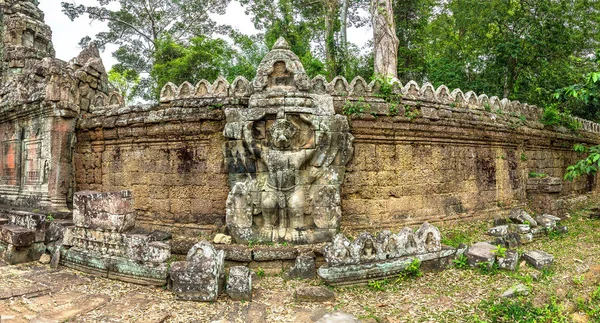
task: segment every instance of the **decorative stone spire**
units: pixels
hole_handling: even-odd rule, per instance
[[[291,47],[290,46],[286,40],[282,37],[279,37],[277,41],[275,43],[272,49],[274,50],[277,49],[290,50]]]

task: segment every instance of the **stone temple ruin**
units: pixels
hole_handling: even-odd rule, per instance
[[[600,144],[600,125],[578,118],[583,128],[576,134],[560,127],[549,128],[540,123],[541,108],[518,102],[425,84],[395,82],[392,89],[402,100],[393,104],[381,97],[380,84],[357,77],[350,82],[343,78],[308,77],[298,58],[281,38],[263,59],[252,82],[240,76],[231,83],[221,77],[213,82],[165,84],[157,104],[125,106],[123,98],[110,87],[98,50],[90,47],[68,62],[55,59],[50,30],[34,0],[20,0],[2,5],[0,122],[0,259],[11,264],[34,261],[47,252],[53,254],[53,263],[105,277],[150,285],[170,285],[180,299],[213,300],[224,290],[236,299],[250,299],[252,282],[248,269],[262,268],[268,273],[286,272],[289,277],[314,277],[316,267],[320,278],[331,284],[359,283],[398,274],[416,259],[431,267],[443,267],[461,253],[489,261],[495,260],[488,247],[455,249],[442,245],[439,230],[429,223],[483,217],[505,216],[512,209],[528,206],[537,213],[562,215],[569,206],[599,192],[595,176],[569,182],[562,181],[565,168],[579,158],[571,149],[574,143]],[[540,229],[525,227],[532,222],[519,220],[520,226],[501,223],[490,234],[509,246],[517,238],[532,239]],[[233,244],[210,244],[215,234],[230,235]],[[350,241],[339,232],[369,231]],[[229,267],[233,268],[227,286],[224,279]],[[529,178],[530,172],[546,176]]]

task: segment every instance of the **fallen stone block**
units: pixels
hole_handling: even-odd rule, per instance
[[[504,257],[497,257],[498,266],[501,270],[502,269],[513,271],[516,270],[517,264],[518,264],[519,256],[518,252],[513,250],[507,250]]]
[[[556,221],[555,221],[550,218],[542,216],[537,216],[536,219],[537,222],[539,227],[544,228],[547,230],[551,230],[555,228],[556,224]]]
[[[297,258],[298,253],[297,249],[293,247],[278,247],[260,246],[256,246],[252,252],[254,262],[255,261],[283,260],[293,260]]]
[[[521,242],[524,244],[530,243],[533,242],[534,236],[532,233],[526,233],[528,234],[524,234],[520,235]]]
[[[229,275],[227,282],[226,289],[227,293],[232,300],[245,301],[251,301],[252,297],[252,283],[251,272],[249,268],[244,266],[235,266],[230,268]]]
[[[529,264],[539,270],[540,270],[549,266],[553,264],[554,258],[553,256],[543,251],[535,250],[531,251],[523,253],[523,259]]]
[[[28,246],[36,242],[36,238],[35,231],[25,227],[9,224],[0,227],[0,240],[1,240],[8,244],[11,244],[17,247],[23,247]]]
[[[468,259],[468,262],[471,267],[477,266],[480,263],[488,263],[491,267],[495,260],[495,255],[493,251],[495,251],[497,247],[493,245],[486,242],[478,242],[468,248],[466,255]]]
[[[510,298],[520,296],[524,296],[528,295],[530,291],[529,288],[522,284],[518,284],[514,285],[503,293],[501,296],[503,298]]]
[[[226,261],[227,260],[241,262],[252,262],[252,249],[244,245],[231,244],[231,245],[218,244],[214,246],[216,250],[221,250],[224,252]]]
[[[201,241],[192,247],[187,254],[187,261],[175,262],[171,265],[170,273],[173,284],[173,291],[179,299],[186,300],[215,302],[222,289],[224,281],[224,252],[216,250],[209,242]]]
[[[304,254],[297,257],[294,265],[286,274],[286,278],[291,279],[297,278],[306,279],[311,279],[316,277],[316,272],[315,259],[314,254]]]
[[[527,224],[531,226],[532,227],[537,227],[537,223],[525,210],[518,208],[516,208],[511,210],[509,217],[509,219],[513,222],[517,224]]]
[[[487,233],[489,235],[497,237],[501,237],[507,234],[508,232],[508,225],[499,225],[501,226],[496,226],[492,228],[489,229]]]
[[[51,261],[51,256],[49,254],[45,253],[40,257],[39,262],[42,264],[49,264]]]
[[[296,289],[294,296],[295,300],[299,302],[323,302],[332,301],[336,298],[334,292],[325,287],[321,286],[304,286]]]
[[[74,225],[73,221],[64,219],[56,219],[47,223],[46,227],[45,242],[48,243],[55,242],[63,239],[66,228]]]

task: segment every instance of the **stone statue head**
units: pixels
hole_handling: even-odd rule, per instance
[[[298,131],[297,127],[289,121],[285,119],[277,119],[271,127],[270,132],[272,140],[273,145],[277,148],[282,149],[287,149],[291,147],[292,139]]]

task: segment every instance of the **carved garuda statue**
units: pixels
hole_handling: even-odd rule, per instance
[[[310,81],[296,55],[289,50],[289,46],[281,37],[262,61],[252,84],[254,89],[247,108],[227,108],[224,135],[229,140],[225,143],[224,151],[231,189],[228,197],[226,222],[230,233],[239,244],[250,240],[268,242],[316,243],[331,240],[338,230],[341,216],[340,186],[344,180],[345,166],[353,154],[352,139],[346,117],[335,113],[331,95],[310,93]]]

